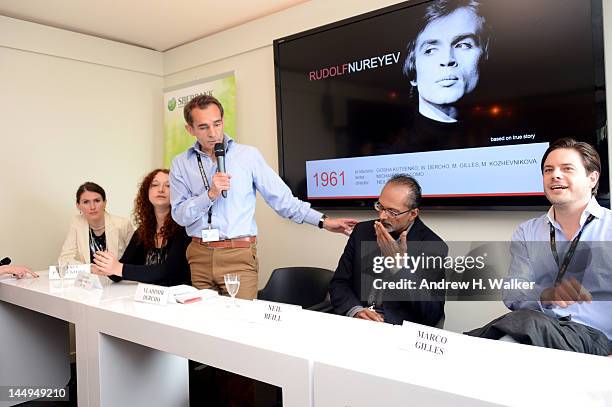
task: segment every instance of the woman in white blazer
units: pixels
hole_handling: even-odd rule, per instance
[[[118,257],[121,257],[127,246],[134,231],[133,227],[128,219],[112,215],[105,211],[106,203],[106,194],[102,187],[92,182],[86,182],[79,187],[76,194],[76,206],[80,213],[73,218],[59,257],[59,261],[65,264],[82,264],[93,263],[93,254],[97,251],[110,251]]]

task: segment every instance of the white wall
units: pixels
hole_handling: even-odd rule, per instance
[[[0,113],[2,120],[0,174],[1,181],[0,206],[0,256],[10,256],[15,264],[26,264],[34,269],[43,269],[56,261],[71,217],[75,212],[75,193],[78,185],[87,180],[95,181],[107,190],[109,212],[125,216],[130,215],[137,183],[145,172],[162,162],[162,98],[163,78],[161,53],[4,17],[0,17]]]

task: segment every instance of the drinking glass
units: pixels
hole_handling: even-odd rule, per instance
[[[64,281],[64,277],[68,267],[68,263],[65,261],[60,260],[62,259],[58,259],[57,270],[61,282],[61,286],[63,289]]]
[[[240,284],[240,276],[234,273],[224,274],[224,281],[226,289],[232,298],[232,302],[234,307],[238,307],[235,300],[235,297],[238,292]]]

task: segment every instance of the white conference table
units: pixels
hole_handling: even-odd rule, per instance
[[[278,386],[282,388],[284,406],[311,406],[311,362],[302,356],[309,338],[291,328],[260,326],[245,319],[244,312],[252,303],[240,300],[240,308],[232,307],[228,298],[220,297],[191,304],[152,305],[133,301],[136,284],[129,282],[114,283],[101,289],[87,290],[74,287],[72,280],[65,280],[63,289],[58,281],[49,281],[47,272],[42,271],[37,279],[0,279],[0,303],[7,303],[7,314],[19,311],[10,304],[56,318],[62,330],[61,321],[75,323],[78,395],[79,406],[151,406],[188,405],[188,379],[187,358]],[[21,348],[19,363],[11,364],[10,377],[7,370],[7,385],[65,385],[69,376],[67,346],[50,346],[43,333],[49,326],[41,327],[30,323],[30,332],[21,333],[37,338],[35,342]],[[29,377],[41,364],[60,364],[49,371],[42,382],[39,376],[34,381]],[[30,348],[38,349],[44,354],[60,356],[53,359],[27,358]],[[9,325],[11,320],[0,320],[7,335],[14,331]],[[4,361],[9,355],[9,350],[0,347],[0,356]],[[57,372],[62,372],[61,380],[57,380]],[[63,331],[67,342],[68,329]]]
[[[252,322],[247,316],[254,303],[239,300],[239,308],[232,308],[229,298],[219,297],[191,304],[152,305],[133,301],[136,284],[123,282],[92,291],[71,287],[57,291],[44,272],[35,280],[0,280],[0,300],[76,324],[78,393],[80,406],[149,406],[188,405],[188,394],[186,358],[282,387],[284,406],[340,406],[405,405],[409,401],[419,404],[446,406],[522,405],[612,405],[612,359],[604,358],[475,338],[414,324],[402,327],[307,311],[298,311],[292,321],[276,326]],[[423,329],[447,336],[444,356],[411,349],[415,333]],[[39,346],[48,346],[42,337]]]
[[[472,337],[407,322],[406,326],[386,326],[386,332],[372,333],[359,344],[353,343],[317,356],[313,369],[314,405],[363,407],[377,405],[388,407],[405,406],[408,399],[414,405],[466,407],[507,405],[512,406],[572,406],[612,406],[612,358],[594,356]],[[418,331],[438,334],[447,338],[443,355],[415,349],[416,341],[427,342],[418,338]],[[348,333],[350,328],[345,326],[344,333]],[[350,358],[351,353],[360,356]],[[342,381],[333,380],[342,376]]]
[[[57,388],[65,386],[70,377],[69,340],[68,322],[75,324],[75,339],[79,405],[87,406],[88,381],[87,346],[87,332],[89,328],[87,314],[88,308],[112,299],[133,295],[136,285],[132,283],[115,284],[107,286],[102,290],[89,291],[73,287],[73,281],[48,280],[48,271],[41,271],[38,278],[25,278],[20,280],[4,276],[0,277],[0,329],[3,346],[0,346],[0,358],[3,367],[0,371],[0,385],[5,386],[39,386]],[[6,400],[0,400],[0,406],[14,405]]]
[[[136,302],[129,298],[108,301],[93,309],[90,314],[90,319],[96,321],[96,329],[101,335],[98,352],[100,364],[100,388],[90,390],[101,394],[102,405],[115,406],[122,401],[131,406],[149,406],[159,397],[158,383],[141,379],[142,369],[148,362],[170,354],[193,360],[277,386],[282,388],[284,406],[311,406],[311,364],[304,351],[308,346],[308,336],[301,333],[302,329],[261,325],[249,321],[245,314],[252,305],[251,301],[237,301],[239,308],[235,308],[228,297],[216,297],[190,304],[171,304],[164,306]],[[164,371],[163,362],[153,367],[147,366],[150,375],[155,368],[166,379],[170,376]],[[145,401],[134,394],[158,394]]]

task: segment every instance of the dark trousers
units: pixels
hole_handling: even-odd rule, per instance
[[[517,310],[504,315],[496,319],[483,327],[464,333],[468,335],[492,339],[499,339],[507,334],[520,343],[537,346],[570,351],[601,356],[612,355],[612,343],[605,334],[596,329],[573,321],[569,318],[555,318],[534,310]]]

